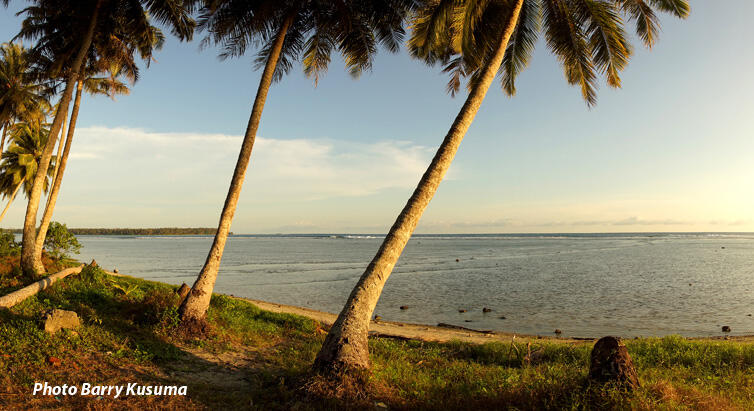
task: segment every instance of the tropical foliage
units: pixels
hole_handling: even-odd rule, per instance
[[[46,147],[40,160],[40,166],[45,169],[49,163],[80,73],[88,61],[101,61],[120,66],[129,66],[136,52],[149,63],[154,49],[161,46],[163,39],[162,32],[152,24],[152,20],[168,27],[181,39],[190,39],[193,32],[194,22],[190,15],[192,2],[181,1],[97,0],[65,0],[61,1],[36,0],[21,12],[25,17],[22,28],[17,37],[35,41],[33,52],[42,61],[46,60],[49,64],[42,67],[49,78],[65,78],[63,91],[50,131],[52,137]],[[44,238],[44,230],[39,234],[36,229],[36,220],[41,197],[42,175],[38,174],[34,180],[25,214],[21,262],[23,270],[37,275],[45,271],[41,259],[41,242]]]
[[[45,248],[53,259],[57,260],[61,260],[68,257],[70,253],[78,254],[81,248],[81,246],[74,234],[70,232],[65,224],[53,221],[49,226],[44,245]]]
[[[37,114],[50,107],[47,98],[50,91],[47,87],[35,81],[34,65],[35,61],[28,51],[19,44],[11,43],[3,43],[0,47],[0,128],[2,128],[2,139],[0,143],[0,153],[5,146],[7,133],[11,125],[17,120],[30,121],[40,120]]]

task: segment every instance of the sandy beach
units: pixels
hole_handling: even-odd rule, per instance
[[[370,335],[394,338],[438,342],[447,342],[453,340],[475,343],[498,342],[506,342],[539,339],[557,340],[566,343],[585,343],[594,341],[600,337],[570,338],[562,338],[554,336],[542,336],[508,333],[498,331],[476,330],[469,328],[455,328],[443,327],[420,324],[372,320],[370,327]],[[265,310],[277,313],[285,313],[303,316],[330,326],[336,320],[337,314],[320,311],[307,308],[280,304],[257,300],[234,297],[252,303]],[[754,334],[745,336],[729,336],[689,338],[692,339],[726,339],[740,341],[754,341]]]

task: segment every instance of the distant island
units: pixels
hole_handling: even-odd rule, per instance
[[[69,230],[76,235],[152,235],[156,236],[163,235],[216,235],[217,228],[190,228],[168,227],[162,228],[69,228]],[[13,229],[12,232],[17,233],[21,233],[23,229]],[[230,235],[234,235],[231,231]]]

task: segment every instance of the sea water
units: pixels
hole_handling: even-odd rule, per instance
[[[386,320],[426,324],[446,323],[482,330],[494,330],[526,334],[551,335],[556,328],[562,330],[564,336],[588,337],[611,335],[627,337],[678,334],[686,336],[722,335],[721,326],[728,325],[732,335],[754,334],[754,234],[664,233],[643,234],[416,235],[411,239],[385,287],[375,312]],[[382,235],[289,235],[251,236],[235,235],[227,243],[215,292],[338,313],[380,244]],[[151,236],[78,236],[84,247],[79,257],[83,262],[95,258],[100,265],[128,275],[175,284],[192,284],[205,259],[213,238],[204,236],[169,237]]]

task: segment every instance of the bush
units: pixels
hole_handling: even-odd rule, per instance
[[[10,230],[6,230],[0,229],[0,257],[4,257],[8,256],[17,255],[20,253],[20,246],[15,240],[15,236]]]
[[[61,260],[68,257],[68,253],[73,253],[78,254],[82,246],[77,240],[74,234],[70,232],[65,224],[53,221],[49,225],[44,244],[44,247],[52,258],[56,260]]]

